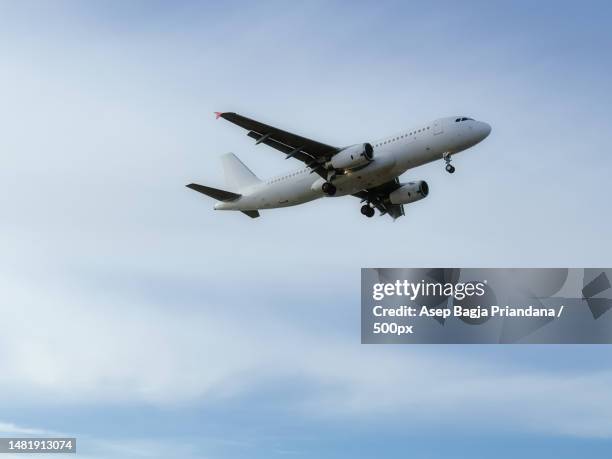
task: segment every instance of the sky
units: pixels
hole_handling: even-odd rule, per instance
[[[608,346],[452,346],[360,345],[360,267],[609,267],[612,256],[609,172],[612,164],[609,148],[611,7],[605,2],[318,2],[2,1],[0,5],[0,254],[0,313],[0,435],[76,435],[83,458],[376,457],[403,454],[422,458],[609,457],[612,450],[612,352]],[[327,199],[292,208],[266,211],[254,221],[239,213],[213,211],[213,202],[183,186],[193,182],[224,188],[219,156],[231,150],[262,178],[300,167],[263,145],[255,146],[241,129],[213,116],[213,111],[233,111],[332,145],[347,145],[379,138],[440,117],[461,114],[488,122],[494,130],[484,142],[454,158],[457,173],[447,175],[441,162],[411,170],[403,177],[428,181],[429,197],[406,207],[406,217],[364,219],[352,197]]]

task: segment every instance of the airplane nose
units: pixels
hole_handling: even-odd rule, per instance
[[[492,128],[491,127],[488,123],[484,122],[481,122],[481,126],[480,130],[481,130],[482,139],[488,137],[491,132]]]

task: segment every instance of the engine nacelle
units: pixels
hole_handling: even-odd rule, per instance
[[[349,170],[364,166],[373,160],[373,148],[371,144],[367,143],[358,144],[345,148],[334,155],[331,159],[329,163],[334,169],[338,169]]]
[[[428,195],[429,189],[428,184],[424,181],[416,181],[404,184],[399,188],[389,194],[389,199],[392,204],[408,204],[423,199]]]
[[[323,192],[326,196],[334,196],[337,190],[335,185],[322,178],[318,178],[311,186],[311,190],[319,192]]]

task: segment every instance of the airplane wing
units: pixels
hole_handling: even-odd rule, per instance
[[[398,178],[395,179],[373,188],[366,189],[352,195],[362,199],[362,201],[370,201],[381,213],[381,215],[387,214],[393,218],[394,220],[405,215],[403,204],[393,204],[388,201],[388,194],[400,187],[400,184]]]
[[[322,177],[326,178],[326,173],[323,166],[339,148],[318,142],[268,125],[232,112],[215,112],[216,116],[227,120],[249,131],[247,135],[256,140],[256,144],[263,143],[286,154],[286,159],[293,157],[303,162],[315,172],[319,173]]]

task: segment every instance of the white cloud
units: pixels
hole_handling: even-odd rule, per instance
[[[612,437],[612,398],[609,394],[612,371],[557,372],[517,368],[507,369],[498,363],[440,351],[349,344],[346,336],[316,334],[290,320],[278,320],[267,312],[245,307],[242,315],[223,305],[202,304],[198,310],[138,300],[125,301],[110,293],[87,294],[76,287],[37,284],[34,291],[14,278],[3,275],[2,289],[8,306],[2,308],[3,324],[0,346],[6,351],[0,357],[6,370],[0,377],[1,396],[24,401],[31,397],[74,403],[136,402],[162,406],[175,403],[209,401],[246,397],[263,385],[297,379],[310,388],[297,406],[306,417],[375,420],[381,416],[402,417],[409,411],[409,423],[420,425],[469,422],[482,425],[558,434]]]
[[[76,446],[78,455],[86,459],[106,458],[111,457],[119,459],[128,458],[160,458],[174,456],[178,456],[185,459],[197,457],[201,459],[202,455],[197,453],[195,445],[188,441],[164,440],[157,440],[142,438],[126,438],[119,440],[114,440],[106,438],[102,439],[86,435],[79,435],[75,436],[77,442]],[[57,437],[72,437],[76,434],[60,433],[44,429],[25,427],[6,422],[0,422],[0,434],[7,436],[52,438]],[[19,457],[37,457],[37,454],[22,453]]]
[[[50,432],[46,430],[42,429],[26,427],[20,426],[13,423],[5,422],[0,422],[0,433],[4,434],[21,435],[48,435]]]

